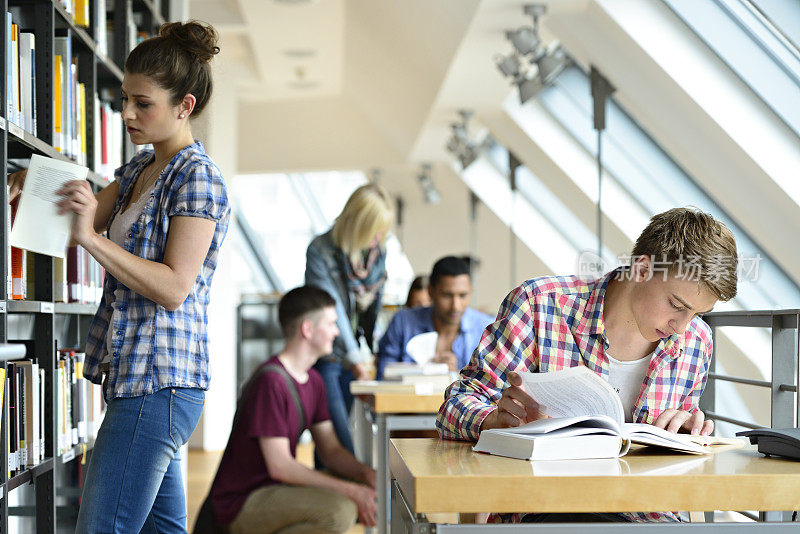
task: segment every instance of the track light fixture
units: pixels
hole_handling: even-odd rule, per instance
[[[459,161],[462,168],[466,168],[476,160],[483,148],[483,143],[471,138],[468,133],[468,122],[473,114],[473,110],[462,109],[458,112],[461,119],[457,122],[450,123],[451,135],[446,144],[447,151],[453,154]]]
[[[534,97],[546,86],[554,82],[560,73],[568,66],[570,61],[565,52],[558,43],[548,47],[543,44],[539,35],[538,28],[539,18],[546,12],[546,6],[542,4],[528,4],[523,8],[524,13],[533,18],[533,24],[529,26],[524,26],[514,30],[507,30],[505,35],[513,47],[513,51],[508,55],[495,55],[495,62],[498,68],[504,76],[511,79],[513,84],[517,86],[522,104]]]
[[[441,195],[436,188],[431,175],[432,167],[430,163],[423,163],[420,168],[417,178],[423,194],[424,201],[429,204],[439,204],[441,200]]]

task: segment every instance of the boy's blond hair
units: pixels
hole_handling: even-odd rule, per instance
[[[386,240],[386,235],[393,222],[394,216],[391,203],[391,197],[384,188],[376,184],[366,184],[355,190],[348,200],[333,226],[333,243],[352,259],[356,259],[362,250],[368,248],[370,243],[379,233],[383,234],[382,242]]]
[[[634,261],[641,256],[648,256],[654,264],[668,268],[670,273],[701,282],[721,301],[728,301],[736,296],[737,286],[738,257],[734,235],[727,226],[710,215],[695,208],[674,208],[652,217],[648,225],[637,239],[632,253]]]

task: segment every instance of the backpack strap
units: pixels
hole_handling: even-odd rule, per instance
[[[280,365],[274,364],[268,364],[261,367],[248,381],[243,388],[242,393],[239,400],[234,418],[234,427],[240,418],[244,403],[254,384],[261,375],[266,372],[273,372],[282,376],[297,411],[298,417],[298,427],[297,442],[307,426],[311,426],[308,420],[294,380],[288,373],[285,368]]]

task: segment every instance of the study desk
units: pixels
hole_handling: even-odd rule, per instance
[[[543,462],[531,462],[472,452],[470,443],[422,438],[391,440],[389,460],[393,481],[392,532],[418,533],[435,531],[423,515],[428,513],[535,512],[615,512],[681,510],[685,511],[740,510],[781,511],[800,509],[800,462],[764,457],[751,446],[700,456],[664,453],[644,447],[636,448],[620,459]],[[620,528],[644,530],[649,533],[664,532],[686,527],[722,534],[741,531],[800,532],[800,523],[689,523],[671,524],[631,523],[581,524],[577,532],[613,532]],[[436,525],[435,532],[445,533],[459,529],[469,532],[489,532],[497,529],[498,525],[453,525]],[[535,526],[538,534],[575,531],[576,525],[542,523]],[[503,529],[532,530],[531,524],[517,526],[501,525]],[[784,518],[789,515],[779,512],[766,515],[769,520]]]
[[[379,384],[369,393],[361,393],[356,395],[354,407],[356,414],[355,440],[358,445],[360,461],[373,466],[373,446],[378,455],[374,464],[377,474],[378,519],[377,530],[379,534],[386,534],[389,530],[389,517],[391,506],[391,479],[388,466],[389,440],[390,432],[396,430],[434,430],[436,415],[443,400],[443,392],[434,394],[423,394],[387,392]],[[373,422],[377,428],[373,435]]]

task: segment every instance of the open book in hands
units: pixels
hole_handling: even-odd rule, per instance
[[[483,430],[473,450],[509,457],[533,460],[553,460],[595,458],[615,458],[627,453],[632,443],[645,444],[693,454],[710,453],[708,437],[675,434],[648,424],[626,423],[620,398],[608,383],[583,365],[558,371],[545,373],[519,373],[523,380],[523,388],[539,405],[541,413],[549,417],[514,428]]]

